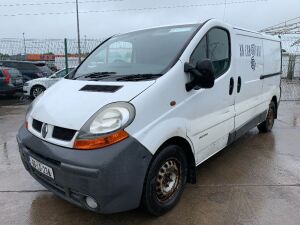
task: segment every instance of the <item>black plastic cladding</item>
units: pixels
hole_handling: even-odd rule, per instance
[[[108,85],[87,85],[83,87],[79,90],[81,91],[96,92],[104,92],[113,93],[122,88],[124,86]]]
[[[98,150],[86,151],[75,150],[55,145],[42,140],[32,134],[22,126],[19,131],[17,137],[19,145],[21,158],[29,173],[39,182],[54,193],[68,201],[86,209],[86,205],[73,200],[71,190],[75,190],[83,195],[92,197],[99,203],[100,207],[92,211],[104,213],[113,213],[133,209],[139,207],[143,189],[144,180],[152,155],[144,146],[131,136],[121,142],[103,148]],[[33,157],[52,168],[55,177],[55,181],[48,179],[41,179],[42,175],[38,176],[36,171],[30,167],[29,160],[29,156]],[[57,189],[62,187],[65,192],[65,194]]]

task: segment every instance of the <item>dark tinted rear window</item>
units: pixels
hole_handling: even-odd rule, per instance
[[[51,76],[49,75],[53,74],[53,72],[49,67],[45,66],[38,66],[39,69],[46,75]]]

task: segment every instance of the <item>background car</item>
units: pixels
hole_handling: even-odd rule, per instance
[[[8,60],[10,61],[0,61],[0,66],[14,68],[20,71],[23,77],[23,81],[25,82],[34,79],[49,76],[52,74],[44,70],[43,66],[40,65],[40,66],[35,65],[33,62],[23,61],[12,61]]]
[[[23,80],[22,74],[16,69],[7,67],[1,67],[0,65],[0,94],[7,94],[12,95],[16,93],[17,92],[22,92]]]
[[[29,96],[33,99],[35,98],[43,92],[52,85],[58,81],[62,78],[67,75],[66,70],[67,69],[63,69],[55,73],[48,77],[40,78],[25,82],[23,88],[24,95]],[[70,72],[75,69],[73,66],[72,68],[68,68],[68,72]]]

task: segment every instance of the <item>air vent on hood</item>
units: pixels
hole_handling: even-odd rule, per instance
[[[80,89],[80,91],[97,92],[108,92],[113,93],[117,91],[118,90],[124,86],[120,86],[104,85],[88,85],[84,86],[84,87]]]

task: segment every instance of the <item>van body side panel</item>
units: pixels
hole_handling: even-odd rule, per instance
[[[157,81],[154,85],[147,89],[139,96],[131,100],[131,103],[135,106],[136,112],[135,119],[125,130],[142,144],[154,155],[160,146],[167,140],[175,136],[185,138],[190,144],[192,149],[194,147],[186,135],[187,123],[187,113],[195,108],[189,104],[188,95],[185,89],[185,85],[188,81],[188,76],[185,75],[183,71],[183,64],[179,61],[174,65],[172,69]],[[171,101],[175,101],[177,105],[173,106],[170,105]]]
[[[264,56],[263,53],[263,40],[256,35],[258,34],[251,34],[238,30],[235,36],[235,41],[233,45],[233,52],[235,59],[236,70],[235,81],[237,82],[239,76],[241,80],[241,86],[239,94],[236,91],[235,102],[235,110],[236,114],[235,121],[235,129],[238,129],[246,124],[264,110],[265,110],[265,106],[264,101],[261,96],[262,92],[262,87],[263,83],[260,77],[263,73]]]
[[[194,110],[190,112],[189,129],[187,130],[187,134],[195,145],[196,163],[199,164],[226,146],[229,132],[234,129],[234,113],[233,96],[229,94],[230,70],[228,73],[217,79],[213,88],[212,89],[192,90],[191,93],[193,95],[190,101],[189,105],[193,105]]]
[[[264,54],[264,72],[262,77],[263,84],[262,97],[267,104],[270,102],[273,96],[276,96],[278,102],[280,99],[280,95],[281,63],[281,48],[280,43],[279,41],[269,40],[263,40],[264,46],[263,50]]]

